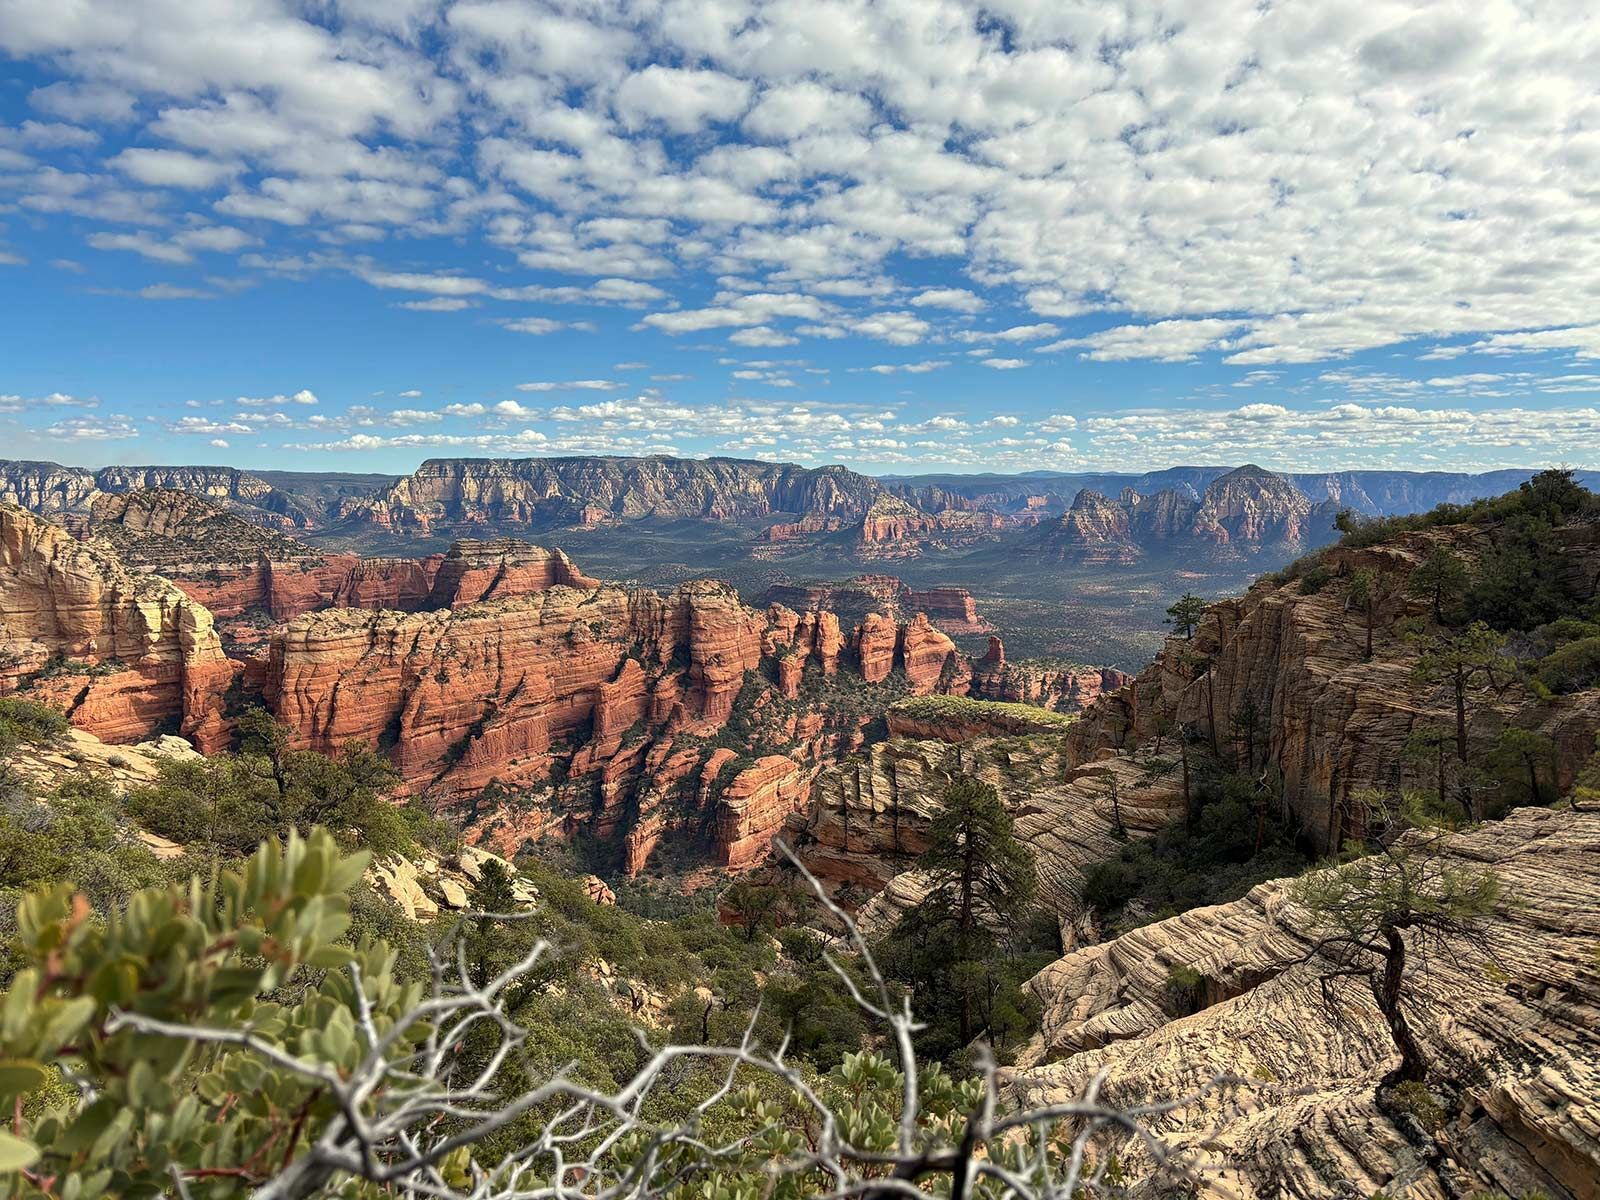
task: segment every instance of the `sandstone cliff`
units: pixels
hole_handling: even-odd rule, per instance
[[[1404,745],[1414,730],[1453,722],[1452,704],[1443,686],[1418,685],[1411,677],[1418,651],[1405,639],[1406,620],[1424,615],[1426,603],[1407,597],[1405,581],[1434,545],[1448,545],[1469,559],[1477,555],[1487,534],[1477,526],[1432,529],[1367,549],[1327,549],[1320,560],[1332,582],[1308,593],[1299,580],[1267,576],[1240,598],[1214,603],[1192,641],[1175,638],[1132,683],[1090,705],[1069,736],[1074,761],[1082,762],[1143,744],[1161,728],[1190,727],[1202,742],[1233,752],[1238,746],[1240,715],[1253,710],[1258,727],[1251,737],[1252,770],[1267,769],[1282,783],[1285,800],[1319,849],[1340,840],[1342,815],[1359,790],[1426,783],[1426,764],[1407,761]],[[1539,700],[1516,684],[1475,690],[1470,708],[1469,738],[1479,748],[1509,724],[1550,735],[1556,745],[1557,787],[1564,790],[1593,745],[1600,722],[1600,691]],[[1567,566],[1582,594],[1592,594],[1600,571],[1600,523],[1563,529]],[[1364,656],[1364,620],[1349,609],[1343,579],[1359,568],[1375,572],[1377,596],[1373,658]]]
[[[847,634],[831,612],[798,613],[777,604],[762,613],[744,606],[730,586],[709,581],[687,583],[667,594],[597,585],[561,555],[513,543],[462,544],[436,568],[431,594],[434,609],[411,612],[330,609],[297,617],[272,635],[262,683],[263,698],[303,746],[332,752],[351,738],[386,748],[411,790],[454,798],[472,829],[509,853],[530,839],[584,829],[624,846],[625,868],[638,870],[666,832],[704,822],[724,864],[736,869],[756,862],[787,814],[802,802],[820,765],[859,746],[865,727],[897,695],[965,691],[970,670],[952,642],[920,614],[901,624],[874,613]]]
[[[1115,668],[1096,667],[1034,659],[1007,660],[1003,639],[991,634],[987,653],[973,662],[973,676],[970,693],[973,697],[987,700],[1034,705],[1057,712],[1077,712],[1091,704],[1103,694],[1117,691],[1132,681],[1130,676]]]
[[[233,678],[233,667],[224,656],[210,614],[163,577],[130,574],[113,555],[77,540],[60,528],[13,506],[0,504],[0,639],[4,652],[3,686],[9,691],[25,685],[65,710],[73,724],[109,742],[135,742],[173,727],[205,750],[225,744],[227,733],[222,717],[222,695]]]
[[[311,528],[321,520],[321,513],[259,477],[233,468],[181,466],[108,467],[95,471],[45,462],[0,460],[0,501],[14,503],[33,512],[58,519],[85,516],[97,496],[150,489],[173,490],[203,496],[236,511],[256,524],[282,528]]]
[[[1029,985],[1044,1004],[1043,1029],[1019,1064],[1014,1087],[1027,1100],[1047,1102],[1074,1095],[1103,1071],[1102,1098],[1118,1106],[1190,1096],[1219,1074],[1236,1081],[1202,1095],[1163,1121],[1163,1134],[1204,1170],[1196,1194],[1208,1197],[1315,1199],[1332,1195],[1545,1195],[1558,1200],[1592,1200],[1600,1191],[1600,918],[1592,899],[1600,888],[1600,814],[1524,809],[1452,837],[1445,862],[1473,869],[1492,865],[1507,893],[1488,925],[1488,956],[1463,944],[1432,956],[1411,978],[1407,1015],[1441,1079],[1461,1081],[1440,1134],[1417,1144],[1374,1102],[1375,1085],[1392,1064],[1389,1034],[1364,982],[1337,984],[1337,1019],[1330,1019],[1317,979],[1328,966],[1317,960],[1295,965],[1312,943],[1302,915],[1287,900],[1285,880],[1262,885],[1237,902],[1190,912],[1075,951],[1044,971]],[[1194,971],[1197,1013],[1177,1011],[1167,982],[1174,967]],[[1128,1138],[1100,1148],[1117,1153],[1135,1179],[1151,1170],[1145,1149]],[[1153,1182],[1137,1194],[1159,1194]]]

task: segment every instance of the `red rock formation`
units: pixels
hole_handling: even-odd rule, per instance
[[[409,607],[452,607],[481,601],[542,592],[558,585],[587,591],[600,587],[599,581],[584,575],[560,549],[550,550],[508,537],[491,541],[463,541],[455,543],[434,569],[425,603]],[[405,610],[409,606],[392,605]]]
[[[1048,660],[1008,661],[1001,638],[991,635],[987,654],[973,664],[970,695],[980,699],[1033,705],[1063,713],[1077,712],[1091,704],[1103,694],[1115,691],[1130,682],[1132,677],[1114,668],[1059,664]]]
[[[162,577],[129,573],[113,554],[85,544],[39,518],[9,505],[0,507],[0,640],[5,660],[0,685],[6,692],[31,683],[42,698],[60,705],[75,725],[113,743],[143,740],[174,725],[203,749],[215,749],[226,740],[221,698],[236,669],[224,656],[209,613]]]
[[[918,591],[906,591],[900,601],[907,610],[924,612],[934,623],[947,632],[962,633],[982,633],[989,628],[979,617],[973,595],[965,588],[945,586]]]
[[[910,691],[916,695],[925,695],[936,691],[965,693],[970,669],[950,638],[933,627],[926,614],[919,612],[902,630],[900,638],[900,654]]]
[[[717,841],[722,864],[732,870],[746,869],[765,860],[772,835],[781,829],[788,816],[799,809],[807,797],[811,776],[792,757],[770,754],[735,774],[722,796],[717,815],[718,829]]]
[[[861,675],[867,683],[877,683],[887,678],[894,666],[899,632],[891,618],[873,612],[867,616],[854,632],[852,639]]]

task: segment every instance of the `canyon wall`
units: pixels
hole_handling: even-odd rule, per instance
[[[173,728],[207,751],[225,745],[229,734],[222,716],[222,696],[233,679],[234,666],[225,658],[209,612],[163,578],[129,573],[114,556],[82,543],[62,529],[16,507],[0,503],[0,643],[4,656],[0,686],[9,692],[25,685],[39,698],[64,708],[73,724],[113,743],[136,741]]]
[[[724,521],[765,518],[780,513],[825,518],[842,515],[858,519],[883,490],[875,481],[840,467],[804,468],[793,465],[728,459],[689,460],[658,456],[646,458],[459,459],[431,460],[374,497],[345,501],[337,513],[342,520],[398,532],[420,533],[506,526],[537,528],[597,524],[615,520],[703,518]]]
[[[1285,802],[1319,849],[1337,844],[1353,794],[1426,780],[1427,764],[1408,762],[1404,746],[1412,733],[1426,726],[1454,726],[1454,711],[1444,686],[1419,684],[1412,678],[1418,650],[1407,638],[1408,623],[1425,617],[1427,604],[1406,594],[1405,581],[1434,546],[1446,545],[1469,561],[1480,553],[1486,533],[1475,526],[1453,526],[1416,533],[1367,549],[1329,548],[1321,561],[1336,578],[1362,569],[1374,572],[1377,596],[1373,657],[1365,658],[1365,622],[1348,604],[1340,582],[1308,593],[1298,581],[1266,576],[1241,597],[1213,603],[1191,641],[1176,637],[1132,683],[1090,705],[1069,735],[1074,761],[1083,762],[1138,746],[1162,731],[1187,726],[1203,744],[1237,750],[1243,714],[1253,710],[1258,727],[1251,740],[1252,769],[1269,769],[1282,783]],[[1565,789],[1592,749],[1600,721],[1600,690],[1538,701],[1521,688],[1474,689],[1469,712],[1469,740],[1480,749],[1508,724],[1537,730],[1554,740],[1557,787]],[[1566,544],[1565,561],[1580,594],[1592,595],[1600,572],[1600,522],[1557,531]]]

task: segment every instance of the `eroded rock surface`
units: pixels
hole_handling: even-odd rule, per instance
[[[1048,1101],[1076,1094],[1096,1073],[1107,1071],[1102,1097],[1117,1105],[1189,1096],[1219,1074],[1239,1081],[1204,1095],[1160,1123],[1163,1132],[1207,1169],[1201,1195],[1316,1198],[1334,1195],[1462,1196],[1491,1191],[1590,1200],[1600,1191],[1600,959],[1600,814],[1523,809],[1449,839],[1446,862],[1496,871],[1507,892],[1487,926],[1489,958],[1461,944],[1412,968],[1406,1015],[1434,1064],[1434,1079],[1460,1081],[1443,1136],[1448,1155],[1411,1140],[1375,1102],[1375,1085],[1394,1062],[1391,1039],[1363,981],[1346,981],[1337,991],[1337,1020],[1321,1004],[1319,960],[1290,966],[1313,944],[1303,915],[1288,902],[1286,880],[1260,885],[1240,901],[1190,912],[1072,952],[1029,983],[1044,1005],[1044,1027],[1019,1064],[1016,1090],[1029,1101]],[[1175,1012],[1167,980],[1174,967],[1198,973],[1200,1012]],[[1114,1149],[1135,1170],[1149,1166],[1139,1147],[1128,1141]]]
[[[108,742],[136,742],[166,731],[177,731],[207,751],[224,745],[228,736],[221,698],[233,678],[234,666],[225,658],[209,612],[164,578],[131,574],[113,555],[78,541],[64,530],[14,506],[0,504],[0,644],[5,658],[0,683],[8,691],[24,686],[67,712],[70,722]]]

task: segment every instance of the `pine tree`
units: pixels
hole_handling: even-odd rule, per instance
[[[927,875],[930,885],[927,907],[934,920],[952,924],[957,964],[978,962],[983,958],[981,917],[986,914],[1004,921],[1018,921],[1037,892],[1037,878],[1032,852],[1015,839],[1012,818],[993,786],[974,779],[961,779],[951,784],[942,795],[942,809],[929,825],[928,846],[917,864]],[[960,1008],[960,1037],[963,1045],[974,1035],[972,996],[964,988]]]
[[[1407,582],[1407,590],[1411,595],[1429,600],[1435,622],[1445,624],[1447,611],[1453,610],[1468,590],[1470,578],[1466,565],[1461,558],[1448,548],[1435,546],[1423,563],[1413,570]]]
[[[1187,591],[1168,608],[1166,623],[1170,625],[1187,640],[1192,638],[1207,609],[1207,601]]]
[[[1426,1079],[1429,1063],[1404,1011],[1411,975],[1427,969],[1428,951],[1448,947],[1453,954],[1481,942],[1483,928],[1503,890],[1493,871],[1453,866],[1445,860],[1447,828],[1416,818],[1417,805],[1406,806],[1409,817],[1380,797],[1369,794],[1358,798],[1373,808],[1373,825],[1384,831],[1375,853],[1340,868],[1326,869],[1300,878],[1290,891],[1291,899],[1303,908],[1319,938],[1303,960],[1325,957],[1334,964],[1321,975],[1325,999],[1334,1010],[1331,985],[1341,977],[1364,977],[1400,1054],[1400,1063],[1380,1083],[1380,1091]]]
[[[1464,768],[1468,762],[1468,695],[1479,681],[1495,686],[1497,669],[1508,666],[1504,651],[1506,638],[1481,622],[1474,622],[1463,631],[1438,633],[1421,639],[1421,652],[1412,674],[1420,683],[1444,683],[1449,689],[1454,708],[1457,760]],[[1464,771],[1459,798],[1465,811],[1471,817],[1473,806]]]
[[[1373,656],[1374,623],[1377,602],[1378,582],[1376,573],[1369,569],[1362,569],[1355,572],[1350,579],[1346,595],[1347,608],[1353,608],[1363,614],[1365,632],[1364,658],[1370,660]]]

